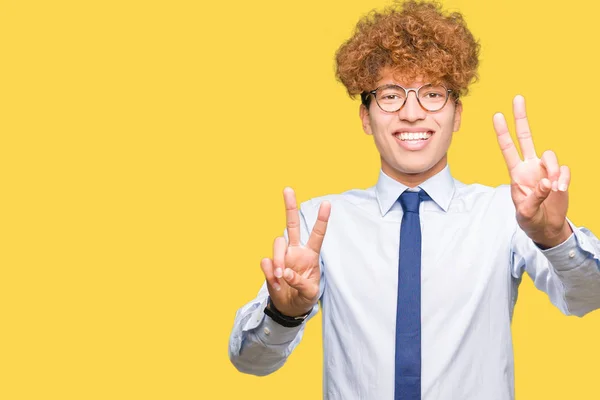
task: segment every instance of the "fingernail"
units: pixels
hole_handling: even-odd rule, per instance
[[[282,269],[280,268],[276,268],[274,273],[275,277],[280,278],[282,277]]]
[[[552,190],[556,192],[558,189],[558,182],[556,181],[552,183]]]
[[[277,282],[273,283],[273,286],[276,291],[280,291],[281,290],[281,286],[277,283],[275,283]]]
[[[564,183],[560,185],[559,188],[560,191],[566,191],[567,189],[567,184]]]
[[[284,275],[285,279],[291,279],[293,277],[293,273],[291,269],[287,268],[286,268],[284,272]]]

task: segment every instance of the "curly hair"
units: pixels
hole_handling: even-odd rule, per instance
[[[420,78],[436,84],[443,84],[453,90],[455,97],[467,95],[469,85],[478,79],[477,71],[480,46],[468,29],[462,15],[458,11],[445,15],[439,2],[409,0],[405,2],[398,2],[380,12],[374,10],[359,20],[352,37],[340,46],[336,53],[336,77],[344,84],[351,99],[361,93],[364,105],[369,106],[368,91],[373,90],[384,69],[389,68],[395,76],[409,82]]]

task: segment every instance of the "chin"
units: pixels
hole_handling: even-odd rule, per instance
[[[434,166],[435,165],[423,164],[417,165],[413,164],[411,165],[398,165],[397,168],[393,168],[397,171],[403,174],[412,175],[423,174],[431,170]]]

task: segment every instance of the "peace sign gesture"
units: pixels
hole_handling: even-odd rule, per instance
[[[286,212],[286,222],[289,241],[288,244],[283,236],[275,238],[273,252],[273,258],[264,258],[261,262],[261,267],[265,276],[270,297],[273,304],[282,314],[292,317],[302,315],[310,311],[317,302],[319,296],[320,268],[319,257],[329,218],[331,206],[329,202],[323,202],[320,206],[317,219],[305,247],[301,245],[300,239],[301,235],[300,220],[294,191],[290,188],[286,188],[283,193]]]
[[[541,159],[537,157],[527,118],[524,98],[519,95],[514,98],[513,107],[517,137],[523,158],[522,160],[511,138],[504,116],[500,112],[494,115],[493,121],[499,145],[504,157],[511,179],[511,194],[516,210],[517,221],[522,229],[534,242],[543,247],[553,247],[565,241],[570,235],[572,231],[566,220],[568,205],[568,188],[570,181],[570,172],[567,166],[559,166],[555,153],[551,151],[544,152]]]

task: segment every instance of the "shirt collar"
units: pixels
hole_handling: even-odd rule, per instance
[[[438,173],[419,185],[418,187],[425,190],[435,203],[446,212],[448,209],[455,190],[454,180],[450,173],[449,167],[447,164],[443,170]],[[384,216],[392,207],[399,197],[408,187],[390,177],[381,170],[380,171],[379,178],[376,185],[376,194],[382,216]]]

